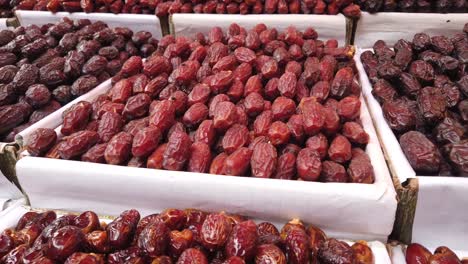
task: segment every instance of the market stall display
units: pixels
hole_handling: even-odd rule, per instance
[[[81,150],[74,160],[54,159],[31,157],[27,150],[21,153],[22,158],[17,163],[17,174],[22,185],[28,194],[31,202],[38,207],[50,200],[45,189],[51,189],[60,198],[56,199],[59,204],[53,207],[62,208],[68,200],[67,196],[85,189],[90,191],[87,196],[93,193],[106,193],[112,190],[119,189],[120,196],[116,198],[115,205],[106,207],[106,211],[111,211],[117,204],[129,207],[134,207],[135,199],[126,199],[125,197],[139,196],[146,201],[139,205],[143,208],[162,209],[163,201],[167,199],[179,207],[191,207],[195,206],[202,209],[211,211],[222,210],[226,208],[235,208],[235,213],[240,213],[257,218],[283,221],[290,217],[297,217],[313,223],[327,223],[324,229],[335,234],[347,234],[346,237],[351,237],[384,240],[391,230],[396,203],[394,190],[370,119],[364,101],[360,97],[352,96],[347,83],[340,87],[345,89],[344,93],[335,97],[344,99],[343,104],[349,101],[361,106],[348,113],[350,120],[360,115],[358,124],[355,128],[361,127],[369,137],[367,147],[361,150],[355,149],[354,154],[357,159],[352,164],[335,162],[326,162],[326,166],[331,165],[340,172],[344,181],[352,181],[345,169],[351,165],[350,171],[352,175],[357,171],[364,181],[373,184],[360,184],[352,182],[344,183],[333,182],[329,183],[279,180],[254,177],[214,177],[210,174],[179,171],[173,170],[186,170],[186,164],[194,171],[202,171],[209,172],[210,161],[207,157],[215,160],[213,153],[218,154],[225,151],[214,163],[224,165],[226,161],[222,162],[222,158],[236,154],[240,158],[252,155],[254,175],[273,178],[276,173],[276,166],[286,166],[278,161],[279,157],[283,154],[282,149],[285,149],[283,159],[293,171],[297,169],[296,155],[294,153],[299,149],[292,145],[287,148],[279,145],[284,144],[282,137],[278,137],[277,148],[271,143],[267,132],[260,135],[257,141],[261,139],[267,142],[261,142],[260,152],[256,153],[248,148],[247,142],[255,138],[255,133],[246,132],[252,135],[245,139],[240,138],[239,144],[232,141],[233,145],[229,147],[230,142],[225,141],[226,152],[224,149],[222,137],[215,141],[210,132],[216,123],[215,135],[224,135],[233,124],[237,127],[244,125],[249,132],[254,129],[241,122],[247,122],[253,125],[254,121],[266,105],[268,110],[270,104],[273,113],[275,101],[268,98],[277,98],[281,92],[278,88],[272,89],[273,97],[266,97],[263,92],[263,88],[269,80],[256,74],[259,68],[252,60],[258,58],[253,51],[246,47],[236,47],[231,40],[231,51],[230,51],[227,39],[220,42],[215,41],[223,31],[218,28],[214,28],[208,38],[206,46],[201,45],[199,41],[190,41],[193,38],[165,36],[158,44],[168,46],[158,51],[154,56],[143,62],[137,57],[131,59],[127,62],[129,67],[124,66],[124,70],[120,76],[125,78],[114,78],[114,86],[109,82],[99,91],[113,96],[116,102],[112,102],[111,97],[101,96],[97,93],[81,97],[75,106],[84,111],[86,120],[86,112],[90,110],[89,105],[97,106],[105,100],[102,111],[96,112],[97,116],[94,123],[101,132],[91,131],[85,131],[82,127],[75,131],[68,131],[71,133],[78,132],[86,137],[91,135],[91,144],[97,134],[105,132],[105,125],[100,126],[96,121],[109,118],[107,122],[117,125],[120,135],[113,141],[114,131],[109,134],[108,142],[113,146],[106,155],[109,162],[112,158],[111,152],[115,150],[125,155],[115,159],[108,164],[86,163],[76,160],[89,150],[90,145]],[[145,118],[137,122],[131,119],[140,119],[149,112],[149,108],[162,111],[163,115],[152,115],[151,121],[158,125],[167,125],[160,134],[165,141],[169,140],[166,134],[175,135],[174,142],[162,146],[170,146],[162,154],[166,153],[166,162],[162,161],[169,170],[151,169],[122,166],[113,166],[112,164],[126,165],[130,162],[132,166],[148,166],[147,155],[154,153],[154,147],[159,147],[159,142],[149,142],[154,138],[143,135],[149,132],[159,133],[156,129],[144,128],[148,126]],[[263,29],[262,40],[266,36],[266,32],[274,30],[263,25],[251,25],[254,29],[234,36],[241,40],[247,33],[247,45],[260,45],[261,48],[268,47],[265,54],[259,58],[269,59],[267,64],[279,64],[271,55],[276,52],[272,49],[274,43],[287,43],[294,40],[290,37],[296,35],[296,41],[304,40],[304,47],[313,42],[315,43],[315,39],[304,39],[300,37],[299,32],[292,27],[286,30],[285,41],[276,39],[263,44],[256,41],[252,42],[251,36],[255,39],[260,38],[255,30]],[[346,78],[353,78],[352,47],[335,48],[337,42],[329,41],[323,44],[323,51],[319,40],[318,45],[317,51],[324,53],[320,56],[332,60],[337,60],[337,65],[328,70],[323,69],[331,74],[328,78],[335,78],[335,72],[340,68],[344,68],[347,74]],[[200,63],[197,59],[183,62],[181,58],[188,58],[194,54],[193,58],[204,58],[204,47],[208,48],[206,63],[200,69],[214,68],[215,73],[210,77],[204,77],[200,75],[207,82],[191,81],[197,74],[197,70],[192,68]],[[308,63],[304,58],[286,63],[284,59],[276,70],[277,77],[269,76],[280,81],[286,67],[291,71],[293,66],[297,72],[302,63],[308,64],[314,62],[313,70],[321,61],[310,56]],[[289,131],[287,124],[290,115],[296,114],[295,108],[300,101],[294,95],[294,91],[283,90],[284,86],[280,89],[287,96],[279,97],[282,101],[293,102],[294,106],[290,104],[294,110],[284,116],[278,116],[278,124],[285,124],[287,128],[285,132]],[[193,118],[195,113],[210,116],[209,103],[210,94],[224,92],[213,98],[224,99],[220,104],[228,106],[217,111],[211,111],[213,117],[206,121],[202,118]],[[140,136],[151,140],[139,146],[136,142],[135,152],[137,156],[132,154],[133,134],[123,131],[123,118],[128,121],[131,126],[126,126],[126,130],[138,124],[137,128],[131,133],[142,131]],[[343,210],[350,212],[350,217],[342,218],[331,212],[317,214],[318,211],[323,212],[323,208],[327,207],[329,203],[334,204],[347,204]],[[306,149],[298,157],[307,159],[299,161],[299,165],[314,166],[322,159],[316,157],[310,150]],[[247,164],[237,167],[229,164],[227,174],[233,174],[250,175],[253,170],[249,168],[252,163],[247,159]],[[302,48],[297,44],[290,42],[289,46],[294,47],[288,50],[282,46],[276,53],[279,60],[282,52],[288,57],[292,54],[300,59],[298,52],[294,55],[293,50],[302,53]],[[130,95],[136,98],[143,98],[143,108],[135,112],[127,107]],[[200,133],[200,139],[208,139],[208,144],[199,141],[192,146],[192,140],[189,135],[195,136],[199,125],[204,129],[208,128],[208,134]],[[268,166],[263,167],[261,163],[263,150],[277,152],[277,158],[264,163]],[[155,152],[155,157],[150,159],[150,167],[161,168],[161,164],[158,160],[161,150]],[[98,154],[99,151],[85,155],[85,159],[91,160],[97,157],[99,162],[105,162],[106,158]],[[237,65],[236,50],[240,59],[246,61],[232,71],[232,64],[228,63],[223,66],[220,62],[230,61]],[[290,132],[290,139],[286,143],[299,143],[304,149],[306,137],[294,139]],[[64,137],[60,132],[63,126],[66,135],[68,123],[55,129],[58,138],[67,140],[68,136]],[[342,141],[347,152],[352,145],[346,136],[337,136]],[[310,98],[302,103],[306,105],[312,104],[322,110],[322,104]],[[128,88],[129,78],[141,81],[148,80],[145,86],[139,83]],[[190,107],[199,106],[209,112],[187,111],[190,100]],[[225,59],[219,58],[219,62],[212,61],[210,65],[209,58],[216,54],[220,56],[221,52]],[[371,224],[364,220],[374,216],[369,216],[370,212],[383,217],[376,218]],[[24,137],[24,146],[29,146],[33,138],[30,134]],[[85,197],[86,200],[99,206],[103,201]],[[263,105],[253,104],[255,97],[262,98]],[[244,31],[234,24],[231,28],[231,34],[237,30]],[[173,192],[174,187],[179,192],[185,193],[184,197],[180,197]],[[119,94],[118,90],[129,94],[117,100]],[[185,97],[187,99],[186,104],[180,104],[177,108],[172,105],[183,101]],[[176,71],[169,72],[169,74],[162,72],[173,67],[177,67]],[[107,187],[104,191],[97,182],[105,182]],[[233,81],[232,74],[237,70],[239,78]],[[145,102],[149,96],[151,101],[155,101],[151,107]],[[195,92],[203,91],[201,98],[193,96]],[[236,162],[240,160],[234,155],[228,162]],[[308,178],[309,174],[306,173],[302,175],[304,179],[313,180],[319,179]],[[345,153],[344,160],[352,158],[353,150],[350,155]],[[239,75],[243,71],[250,68],[250,74]],[[183,139],[186,145],[176,144],[178,139]],[[222,112],[227,109],[227,119],[222,118]],[[80,210],[81,205],[75,204],[71,209]],[[318,162],[312,163],[305,162],[309,157]],[[151,99],[152,93],[159,94],[159,98]],[[287,174],[296,179],[296,174],[287,171]],[[57,184],[61,185],[66,184],[65,188],[56,189]],[[222,171],[220,167],[213,166],[213,170]],[[248,57],[241,57],[242,52],[247,52]],[[351,84],[354,88],[359,88],[353,80]],[[236,106],[233,102],[238,102],[242,98],[246,98]],[[275,131],[271,131],[272,138],[276,138]],[[120,142],[116,139],[121,136],[125,141]],[[146,76],[145,72],[152,76],[152,81]],[[98,150],[106,145],[101,145],[93,149]],[[309,97],[311,91],[307,91],[304,96]],[[234,130],[228,133],[235,135],[238,131]],[[198,39],[202,39],[203,34],[197,34]],[[297,199],[297,193],[301,193],[301,199]],[[290,149],[292,153],[286,154],[286,149]],[[113,123],[113,119],[118,121],[120,117],[121,122]],[[177,58],[178,52],[182,52],[181,57]],[[87,177],[93,177],[92,181],[86,180]],[[270,203],[265,204],[265,199],[269,199]],[[245,87],[249,87],[254,91],[248,91]],[[192,153],[197,158],[190,159]],[[122,185],[122,180],[130,184]],[[239,195],[239,189],[242,193],[250,195]],[[280,208],[284,208],[288,213],[284,213]],[[305,71],[304,78],[308,73],[310,69]],[[225,79],[221,78],[224,74],[228,74]],[[263,67],[266,74],[268,74],[267,68]],[[185,74],[189,74],[190,78],[185,78]],[[297,78],[295,73],[289,76]],[[232,105],[236,111],[232,114]],[[239,132],[244,133],[245,129],[240,129]],[[130,154],[136,157],[130,160]],[[315,32],[309,28],[308,33]],[[327,137],[319,136],[320,140]],[[120,143],[125,145],[120,149]],[[355,178],[355,182],[362,181]],[[155,199],[159,201],[149,203]],[[337,154],[338,161],[342,162]],[[221,36],[229,37],[223,33]],[[209,81],[217,75],[216,79]],[[261,109],[256,109],[256,107],[264,107]],[[179,150],[188,151],[189,155],[185,152]],[[207,73],[200,70],[199,73]],[[67,113],[79,113],[73,111]],[[296,121],[302,120],[296,117]],[[318,133],[318,131],[306,133]],[[354,144],[355,148],[360,144]],[[343,65],[352,66],[348,68]],[[300,71],[298,75],[304,74]],[[317,75],[319,71],[314,70]],[[247,97],[244,91],[248,92]],[[278,34],[280,39],[282,34]],[[250,56],[254,53],[254,58]],[[225,71],[223,67],[228,67]],[[220,143],[210,145],[215,142]],[[70,181],[75,181],[71,185]],[[235,124],[232,122],[234,117]],[[306,155],[309,151],[310,156]],[[143,67],[143,73],[140,72]],[[114,111],[118,113],[109,113]],[[239,111],[239,120],[237,110]],[[95,183],[90,186],[91,182]],[[126,149],[129,145],[130,149]]]
[[[467,227],[467,216],[465,212],[458,209],[468,201],[465,194],[468,187],[468,180],[464,177],[453,177],[464,173],[456,163],[466,159],[466,154],[461,154],[458,160],[453,156],[450,162],[450,155],[444,155],[444,149],[437,148],[437,157],[441,157],[438,151],[442,151],[442,160],[451,172],[450,176],[429,177],[425,169],[414,169],[405,154],[397,136],[392,130],[384,115],[384,110],[374,94],[373,86],[367,75],[361,74],[363,92],[370,110],[382,143],[400,200],[394,230],[391,237],[405,243],[418,242],[434,249],[442,243],[457,252],[467,252],[464,244]],[[440,15],[435,15],[434,21],[423,24],[405,41],[398,39],[399,35],[384,34],[378,35],[389,45],[397,45],[395,50],[385,48],[383,53],[391,52],[395,55],[407,43],[413,42],[414,35],[422,36],[421,40],[427,35],[433,38],[434,42],[427,46],[425,51],[419,52],[412,47],[413,53],[422,56],[446,52],[438,49],[440,40],[453,48],[453,52],[449,52],[453,62],[458,63],[460,71],[451,72],[441,63],[434,60],[428,63],[416,56],[408,61],[408,67],[406,71],[399,69],[403,77],[408,74],[427,72],[430,80],[425,82],[422,75],[414,83],[421,86],[420,94],[416,93],[413,97],[405,95],[404,85],[398,80],[386,81],[394,86],[397,96],[404,95],[400,98],[408,98],[406,102],[411,104],[410,115],[431,112],[430,108],[438,105],[445,113],[443,117],[455,118],[459,122],[464,122],[457,107],[452,107],[437,102],[431,103],[427,109],[427,96],[420,97],[427,90],[448,89],[449,84],[454,84],[452,91],[458,91],[460,95],[459,103],[465,99],[461,85],[456,83],[466,75],[463,51],[466,40],[464,36],[463,28],[466,22],[460,15],[450,14],[454,19],[446,23],[440,23]],[[411,128],[414,130],[422,127],[426,129],[427,133],[424,137],[429,139],[430,145],[424,145],[419,153],[411,151],[407,154],[417,153],[419,156],[410,156],[411,162],[424,161],[418,157],[431,146],[437,146],[437,134],[430,133],[440,123],[436,120],[428,124]],[[373,51],[372,44],[358,50],[358,58],[366,51]],[[440,88],[435,88],[441,83],[435,81],[445,77],[441,75],[447,75],[447,83]],[[419,121],[423,124],[432,117],[428,116],[414,119]],[[360,58],[357,64],[360,72],[366,72]],[[450,98],[454,94],[443,93],[443,99]],[[454,27],[458,27],[458,33],[453,33]],[[406,21],[399,21],[397,25],[403,25]],[[417,34],[426,31],[432,34]],[[444,59],[448,59],[448,55],[441,55]],[[435,74],[431,79],[431,68]],[[456,37],[462,37],[459,44]],[[437,213],[431,209],[440,208]],[[404,57],[400,53],[398,61]],[[377,78],[381,68],[377,68]],[[415,64],[411,71],[411,63]],[[434,95],[430,100],[438,98]],[[396,115],[396,119],[404,116]],[[415,23],[412,28],[418,28]],[[451,201],[449,206],[445,201]],[[393,56],[389,56],[393,62]],[[429,67],[418,67],[424,65]],[[430,154],[425,157],[430,158]]]
[[[160,17],[164,17],[170,14],[179,13],[190,13],[244,14],[326,14],[335,15],[341,12],[347,16],[352,17],[359,17],[360,13],[360,9],[358,5],[354,4],[352,0],[343,1],[303,0],[295,0],[291,1],[279,0],[272,0],[262,1],[258,0],[222,1],[215,0],[203,1],[185,1],[181,0],[171,1],[124,1],[120,0],[110,1],[93,1],[87,0],[81,1],[37,0],[21,0],[16,3],[15,10],[26,10],[49,11],[55,12],[64,11],[68,12],[105,13],[111,13],[118,14],[122,13],[145,14],[155,14]]]
[[[451,1],[447,0],[416,0],[418,1],[410,0],[356,0],[357,4],[361,7],[362,10],[372,13],[381,12],[405,12],[412,13],[410,12],[427,13],[464,13],[468,12],[468,2],[465,0],[455,0]]]
[[[0,145],[0,174],[0,255],[0,263],[13,263],[19,258],[28,263],[387,263],[389,250],[393,263],[465,263],[468,215],[461,209],[468,203],[468,28],[466,0],[234,0],[153,0],[96,0],[0,0],[0,15],[16,17],[0,20],[1,27],[23,25],[15,29],[0,31],[0,141],[13,142]],[[22,190],[31,207],[23,207]],[[118,218],[97,215],[117,215],[127,208],[139,208],[122,212]]]
[[[115,74],[119,71],[123,63],[129,56],[136,55],[149,56],[157,44],[157,40],[151,37],[150,33],[141,31],[134,34],[129,28],[108,28],[106,24],[102,22],[93,23],[85,19],[74,22],[68,19],[64,19],[60,22],[41,26],[31,25],[10,30],[1,30],[0,65],[0,73],[1,93],[0,127],[1,141],[12,142],[16,134],[45,117],[73,99],[84,94]]]
[[[368,156],[362,149],[353,147],[365,146],[370,138],[360,124],[360,87],[353,73],[352,47],[338,48],[335,40],[327,41],[324,47],[316,44],[316,32],[312,29],[307,30],[304,41],[297,29],[290,27],[284,33],[285,42],[275,39],[276,30],[264,27],[258,30],[263,39],[263,51],[271,56],[256,56],[254,51],[261,50],[261,40],[255,29],[243,34],[244,29],[233,23],[226,39],[220,28],[213,28],[208,37],[207,47],[203,38],[197,44],[183,37],[164,37],[160,43],[169,43],[165,50],[160,50],[144,63],[137,57],[130,58],[117,76],[127,77],[116,81],[112,89],[93,103],[80,102],[64,115],[61,134],[66,137],[55,145],[57,136],[53,130],[37,129],[26,147],[30,154],[66,159],[80,158],[85,161],[122,165],[129,163],[133,166],[218,174],[286,179],[299,179],[312,181],[374,183],[374,172]],[[307,86],[315,84],[309,92]],[[87,129],[89,121],[93,125]],[[179,64],[171,65],[174,60]]]
[[[466,142],[466,125],[468,121],[468,102],[465,98],[468,94],[468,76],[465,63],[468,59],[468,23],[462,32],[450,38],[445,36],[432,36],[422,33],[416,34],[412,41],[400,40],[391,49],[382,41],[378,41],[374,44],[373,51],[366,51],[361,54],[361,59],[371,82],[373,86],[372,92],[375,98],[381,103],[384,116],[387,122],[398,138],[403,152],[416,173],[423,175],[457,175],[464,176],[468,175],[468,142]]]

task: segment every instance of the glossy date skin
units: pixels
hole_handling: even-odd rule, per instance
[[[131,209],[123,212],[116,218],[107,224],[99,221],[97,214],[89,210],[78,215],[70,214],[57,217],[54,211],[39,213],[33,211],[25,213],[19,220],[15,228],[3,231],[0,235],[0,262],[5,263],[131,263],[245,263],[317,263],[350,263],[371,264],[374,260],[373,252],[365,241],[357,241],[350,245],[346,243],[326,236],[322,230],[314,225],[306,226],[298,219],[291,220],[282,227],[280,233],[276,227],[269,222],[256,223],[243,216],[224,212],[209,213],[193,208],[184,210],[169,208],[159,213],[151,214],[142,218],[137,210]],[[459,260],[448,247],[438,247],[433,255],[428,252],[427,258],[436,261],[444,259]],[[420,259],[423,247],[419,245],[410,245],[407,250],[407,260]]]
[[[263,178],[332,182],[374,183],[373,168],[367,163],[354,161],[350,172],[365,171],[366,180],[362,180],[363,176],[348,177],[352,145],[364,149],[370,138],[360,123],[360,89],[352,59],[353,50],[349,47],[338,47],[337,40],[319,41],[312,27],[302,32],[291,26],[280,32],[261,23],[250,30],[233,23],[225,33],[218,27],[212,28],[206,36],[197,33],[196,38],[167,36],[160,40],[154,54],[146,60],[127,51],[129,57],[122,64],[122,68],[112,80],[113,85],[107,94],[100,95],[93,103],[82,102],[64,116],[63,134],[95,129],[99,136],[99,144],[108,144],[103,153],[103,146],[87,149],[79,158],[85,161],[159,169]],[[115,41],[106,31],[100,31],[92,39],[78,46],[84,48]],[[115,58],[110,49],[100,47],[100,55],[86,55],[87,72],[102,59],[96,56]],[[340,163],[343,168],[327,167],[328,172],[322,173],[325,160]],[[295,146],[294,153],[283,155],[291,145]],[[135,39],[146,38],[142,33]]]

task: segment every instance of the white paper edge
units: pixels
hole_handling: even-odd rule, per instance
[[[467,22],[468,13],[452,13],[448,14],[424,13],[410,13],[388,12],[381,12],[374,14],[370,14],[367,12],[362,12],[361,17],[358,22],[356,31],[354,44],[360,47],[365,48],[372,47],[376,40],[382,39],[391,46],[400,39],[413,39],[414,34],[422,32],[429,34],[430,36],[443,34],[448,35],[461,32],[465,23]]]
[[[360,77],[362,89],[362,93],[366,100],[377,132],[382,143],[382,147],[389,161],[389,164],[402,184],[409,178],[416,178],[416,173],[411,166],[405,156],[395,135],[385,120],[382,109],[379,103],[372,94],[372,86],[362,64],[360,57],[362,53],[369,49],[362,49],[358,48],[355,55],[356,65],[360,74]]]
[[[391,262],[394,264],[406,264],[405,254],[403,245],[396,245],[391,247],[390,252],[391,258]]]
[[[340,46],[344,45],[346,41],[346,18],[343,14],[333,15],[279,14],[270,15],[266,14],[250,15],[224,14],[172,14],[172,25],[176,36],[182,35],[187,36],[192,36],[199,31],[206,35],[213,26],[219,26],[226,32],[231,23],[236,23],[249,29],[260,23],[264,23],[268,27],[275,27],[279,32],[284,31],[287,27],[291,25],[295,26],[298,30],[302,31],[309,27],[313,27],[318,32],[319,38],[324,40],[329,39],[337,39]]]
[[[11,182],[5,177],[1,171],[0,172],[0,211],[3,210],[9,201],[23,197],[23,196],[20,190]]]
[[[9,228],[15,228],[16,224],[23,214],[31,210],[31,208],[27,206],[23,206],[18,204],[7,211],[0,212],[0,233]],[[374,257],[374,264],[391,264],[391,261],[385,245],[381,242],[377,241],[367,241],[368,246],[370,247],[373,253]],[[100,217],[100,222],[104,222],[108,223],[113,221],[107,217],[103,218]],[[338,239],[344,241],[351,245],[355,242],[348,240]],[[57,216],[58,218],[64,214],[58,213]],[[253,219],[258,225],[259,220]],[[278,228],[282,228],[279,225]],[[144,217],[144,215],[141,216]]]
[[[8,18],[0,18],[0,30],[9,29],[11,28],[7,26],[7,24]]]
[[[77,12],[73,13],[65,12],[60,12],[54,13],[46,11],[35,11],[17,10],[15,13],[21,25],[35,24],[40,25],[50,23],[54,23],[58,21],[63,17],[67,17],[73,20],[80,19],[89,19],[93,21],[102,21],[108,24],[109,27],[120,27],[124,26],[129,28],[136,32],[141,30],[145,30],[151,32],[154,38],[159,39],[163,36],[159,19],[156,15],[133,14],[122,14],[100,13],[91,13]]]

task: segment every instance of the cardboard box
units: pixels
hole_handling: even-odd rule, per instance
[[[336,15],[305,15],[301,14],[287,15],[278,14],[268,15],[264,14],[254,15],[209,14],[173,14],[170,21],[171,34],[177,36],[181,35],[188,36],[192,36],[198,32],[207,34],[214,25],[220,27],[226,32],[231,23],[235,23],[246,28],[247,30],[253,28],[256,24],[263,23],[269,27],[275,27],[279,32],[283,31],[288,27],[292,25],[302,31],[309,27],[313,27],[318,32],[319,38],[323,40],[332,39],[337,39],[340,46],[349,43],[349,37],[347,37],[347,19],[342,14]]]
[[[16,226],[16,224],[22,215],[29,211],[44,211],[44,209],[39,210],[17,204],[14,206],[3,212],[0,212],[0,234],[4,230],[8,228],[12,228]],[[371,249],[373,253],[374,257],[374,264],[390,264],[391,262],[386,246],[382,242],[376,241],[367,242]],[[101,222],[105,222],[107,223],[111,222],[114,217],[112,216],[104,216],[100,218]],[[61,210],[56,212],[58,216],[62,216],[68,212]],[[349,240],[342,240],[351,245],[353,244],[353,241]],[[282,225],[276,227],[281,229]],[[153,211],[150,213],[154,213],[158,211]],[[143,213],[142,217],[146,215]],[[116,217],[119,214],[115,214]],[[99,215],[97,211],[95,212]]]
[[[361,53],[367,49],[359,49],[356,55],[357,65],[360,75],[363,95],[366,100],[385,154],[387,158],[389,167],[393,175],[400,201],[395,224],[394,238],[406,243],[417,242],[434,249],[442,244],[456,251],[468,251],[466,244],[468,231],[468,214],[459,208],[464,208],[468,202],[468,178],[456,177],[445,177],[417,175],[404,155],[397,139],[384,118],[381,106],[372,95],[372,86],[366,74],[359,58]]]

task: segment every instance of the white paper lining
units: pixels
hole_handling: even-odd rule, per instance
[[[115,214],[127,208],[138,207],[145,213],[170,207],[182,208],[195,207],[210,211],[226,210],[257,218],[283,222],[293,218],[299,218],[318,225],[329,233],[341,237],[352,239],[364,239],[385,241],[392,229],[396,207],[396,194],[369,114],[363,99],[361,99],[361,117],[363,125],[371,138],[366,150],[371,158],[376,176],[376,184],[323,183],[291,181],[237,177],[135,168],[128,167],[31,157],[22,158],[17,164],[17,172],[21,185],[28,194],[32,206],[41,208],[48,207],[77,211],[81,211],[90,208],[104,214]],[[76,100],[93,101],[99,93],[92,91]],[[26,143],[29,135],[23,135]],[[107,88],[101,88],[100,92],[105,92]],[[111,85],[107,82],[106,86],[109,90]]]
[[[288,26],[292,25],[302,31],[309,27],[313,27],[318,33],[319,39],[325,40],[330,39],[337,39],[341,47],[345,44],[346,38],[346,18],[342,15],[289,15],[281,15],[277,14],[273,15],[232,15],[228,14],[224,15],[218,14],[174,14],[172,17],[172,22],[175,35],[193,36],[195,33],[200,32],[206,34],[215,26],[221,27],[223,30],[227,30],[231,23],[236,23],[249,29],[260,23],[264,23],[268,27],[274,27],[280,32],[285,30]]]
[[[1,170],[0,171],[0,211],[5,208],[7,202],[12,200],[21,198],[23,196],[21,192],[13,183],[8,180]],[[3,155],[3,150],[6,145],[6,143],[1,143],[0,141],[0,155]],[[0,167],[3,167],[3,164],[1,164]]]
[[[9,27],[7,24],[8,18],[0,18],[0,30],[8,29],[12,29],[12,27]]]
[[[386,41],[387,45],[392,46],[400,39],[412,40],[415,33],[423,32],[430,35],[439,34],[450,35],[461,32],[464,24],[468,22],[468,14],[437,14],[415,13],[403,13],[383,12],[375,14],[370,14],[364,11],[358,21],[354,44],[362,48],[367,48],[372,47],[375,42],[380,39]]]
[[[22,215],[31,210],[30,208],[26,206],[16,205],[3,212],[0,212],[0,234],[4,230],[8,228],[14,228]],[[374,257],[374,263],[379,264],[391,264],[390,258],[385,245],[381,242],[377,241],[370,241],[367,242],[373,253]],[[100,221],[103,222],[109,223],[111,220],[107,218],[100,218]],[[353,241],[347,240],[342,240],[351,245],[353,244]],[[58,217],[63,216],[59,212],[57,215]],[[158,211],[154,211],[150,213],[154,213]],[[281,225],[276,227],[281,228]],[[259,223],[258,221],[255,222]]]
[[[416,172],[412,168],[401,149],[397,139],[384,118],[381,106],[372,95],[372,87],[360,60],[360,54],[366,49],[359,49],[356,55],[357,66],[360,73],[362,88],[362,92],[367,102],[378,133],[382,143],[382,147],[388,158],[389,164],[402,184],[409,178],[413,178],[417,177],[419,181],[418,198],[412,233],[412,241],[416,242],[435,248],[440,245],[444,245],[449,247],[456,251],[468,251],[468,247],[466,243],[468,231],[468,215],[465,210],[459,208],[465,208],[468,203],[468,178],[457,177],[421,176],[416,176]]]
[[[108,24],[109,27],[127,27],[131,29],[135,32],[143,30],[152,33],[154,38],[159,39],[162,37],[162,33],[159,18],[154,15],[132,14],[121,14],[99,13],[88,13],[78,12],[74,13],[64,12],[60,12],[54,13],[46,11],[33,11],[17,10],[15,12],[20,24],[25,26],[31,24],[41,25],[49,23],[54,23],[58,21],[63,17],[67,17],[73,20],[80,19],[89,19],[93,21],[102,21]]]
[[[16,187],[13,183],[9,182],[5,176],[3,175],[1,171],[0,172],[0,211],[2,211],[5,207],[7,202],[12,200],[21,198],[22,196],[21,192]]]

